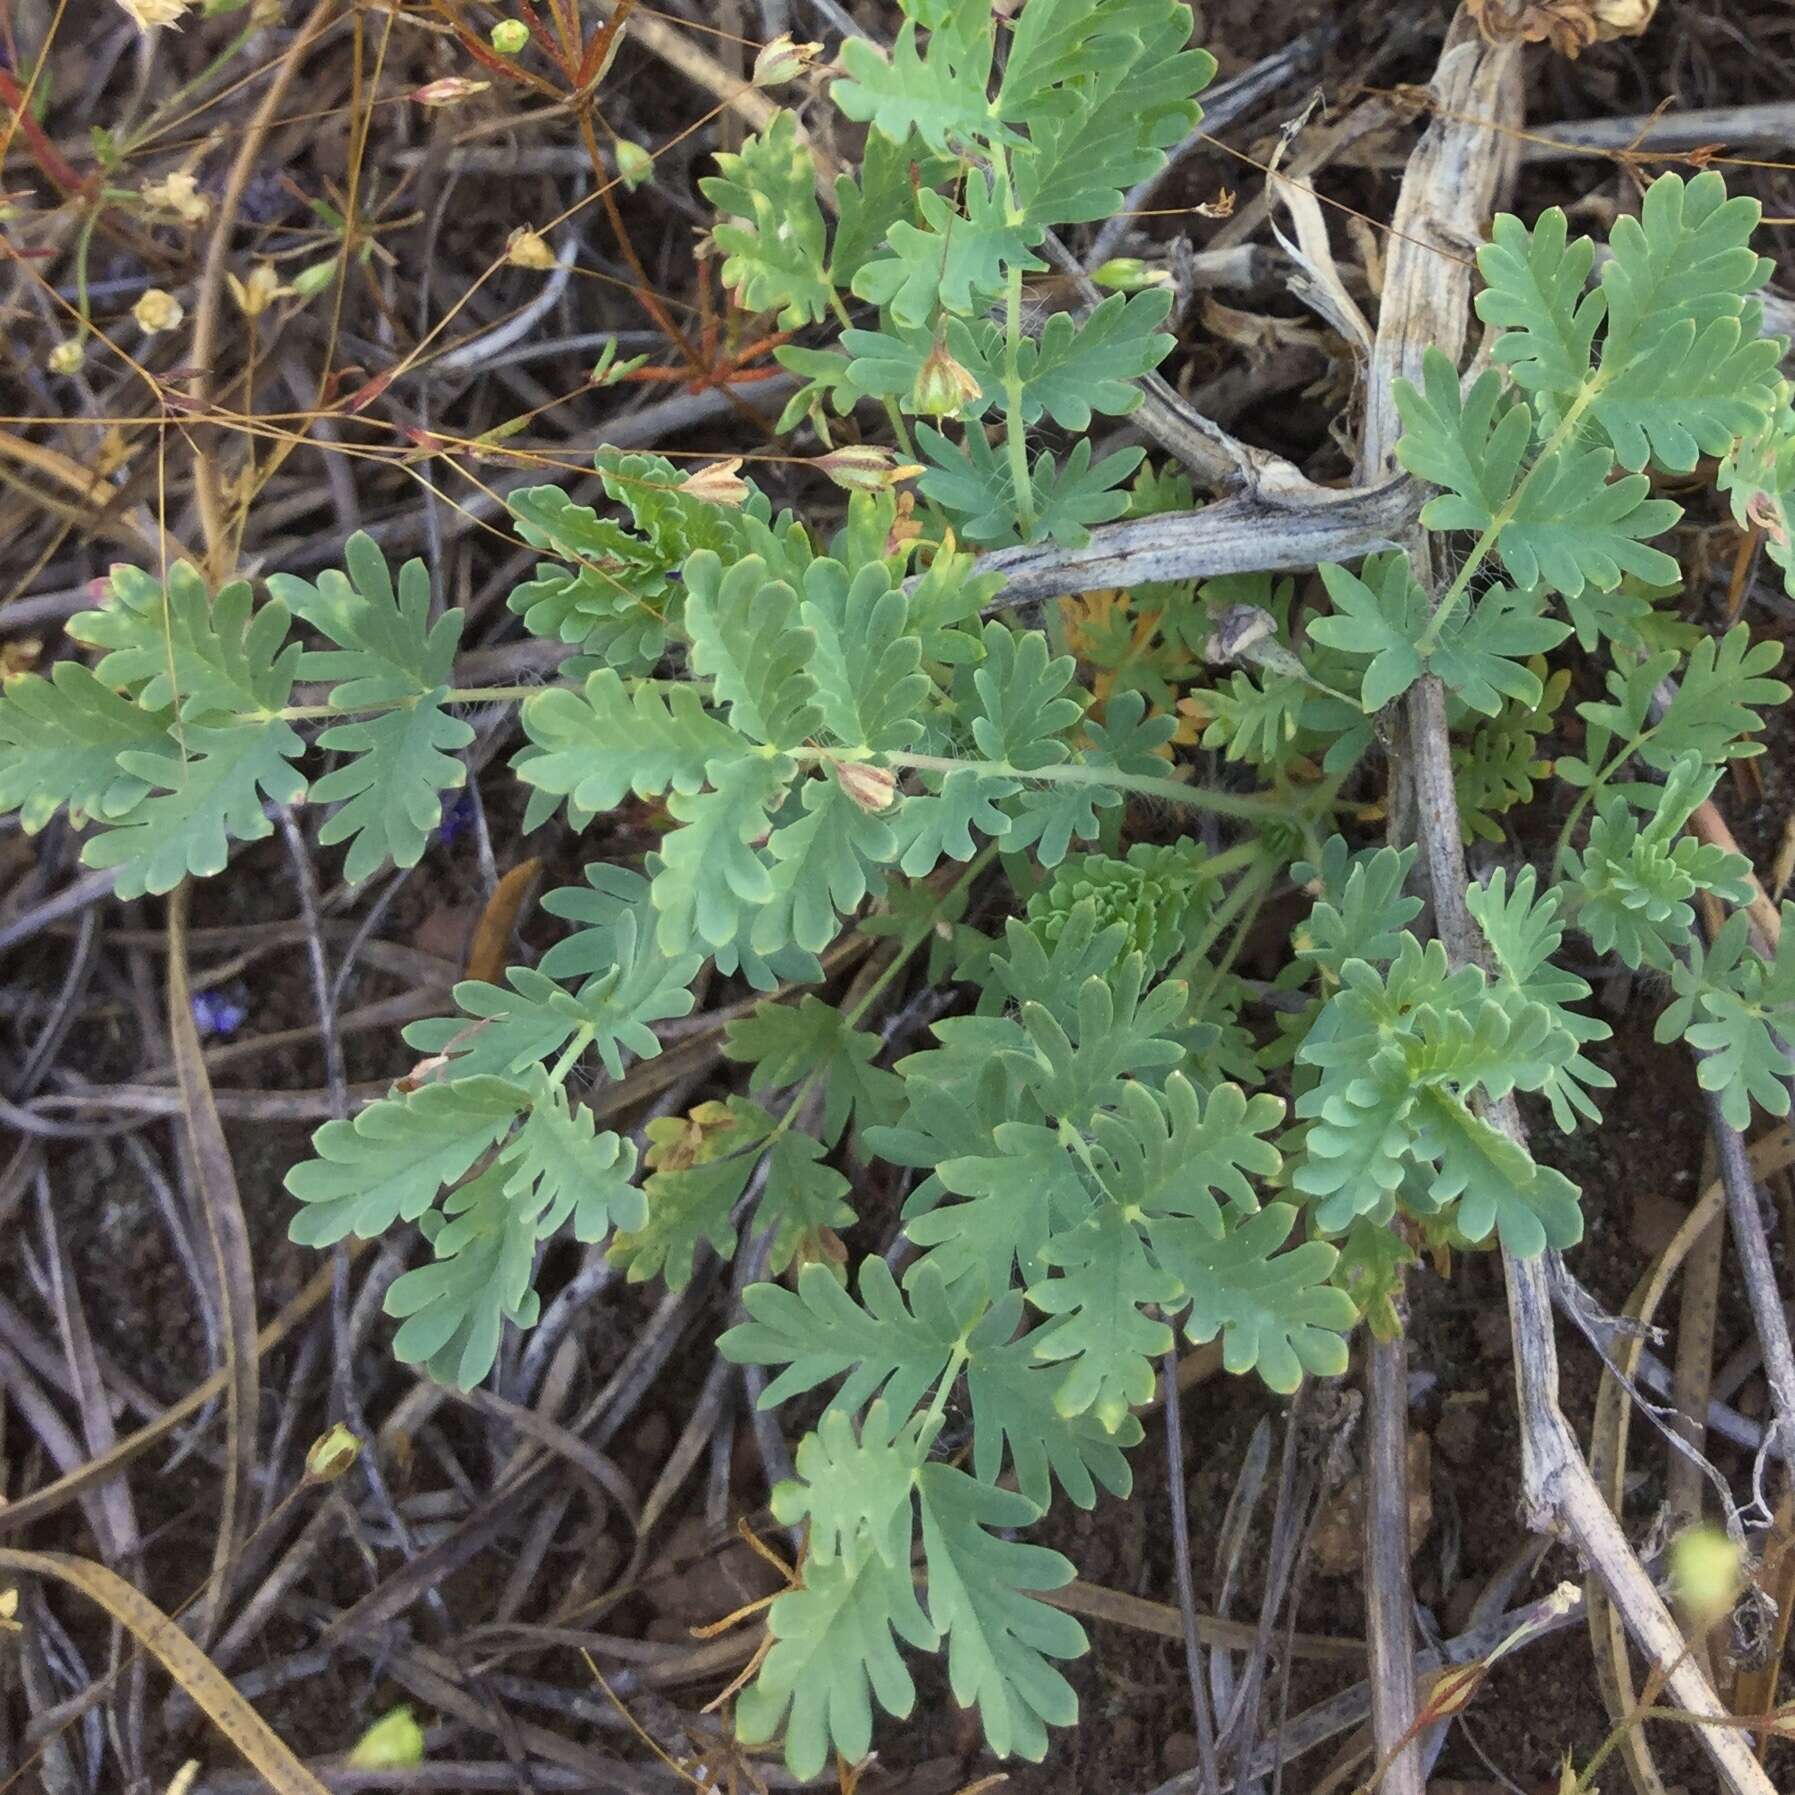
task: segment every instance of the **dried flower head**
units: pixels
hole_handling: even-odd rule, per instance
[[[243,314],[252,318],[261,315],[275,299],[291,293],[292,289],[281,284],[277,273],[271,264],[262,261],[254,266],[246,280],[240,280],[234,273],[226,272],[226,282],[234,300]]]
[[[180,325],[184,317],[184,308],[179,300],[162,288],[150,288],[140,297],[133,309],[132,316],[139,327],[147,334],[156,334],[173,330]]]
[[[211,211],[211,199],[199,191],[195,177],[190,172],[174,171],[159,181],[145,184],[141,190],[142,199],[156,209],[173,213],[185,224],[197,225],[205,222]]]
[[[51,350],[46,360],[47,368],[53,375],[68,376],[79,372],[85,362],[85,344],[79,337],[71,337],[58,342]]]
[[[1562,55],[1573,59],[1592,44],[1645,33],[1655,14],[1658,0],[1470,0],[1469,13],[1489,42],[1547,42]]]
[[[678,490],[690,497],[709,503],[739,508],[750,494],[750,487],[738,476],[743,458],[733,457],[700,467],[681,481]]]
[[[194,0],[118,0],[119,6],[142,31],[146,32],[159,27],[179,24],[184,15],[191,9]]]
[[[543,236],[530,228],[521,226],[511,232],[507,240],[506,260],[510,265],[534,271],[548,271],[557,267],[557,259],[551,246]]]

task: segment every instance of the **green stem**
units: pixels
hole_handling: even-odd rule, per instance
[[[1251,797],[1193,786],[1174,779],[1128,773],[1116,768],[1080,762],[1069,762],[1032,769],[1017,768],[1006,762],[980,761],[922,754],[881,751],[881,757],[888,765],[949,774],[965,768],[988,776],[1049,784],[1099,787],[1133,793],[1225,815],[1244,817],[1289,816],[1291,801],[1281,796]],[[835,751],[800,748],[786,751],[801,760],[820,761],[846,758]]]
[[[1032,487],[1028,465],[1022,405],[1023,393],[1020,365],[1022,273],[1019,265],[1009,268],[1006,286],[1005,360],[1005,441],[1020,536],[1025,542],[1032,537],[1035,521]]]
[[[1649,731],[1628,743],[1607,762],[1592,778],[1589,786],[1580,792],[1558,835],[1552,861],[1554,881],[1562,879],[1571,842],[1578,823],[1615,773],[1650,737],[1653,732]]]
[[[895,400],[889,395],[883,395],[881,402],[905,461],[916,463],[918,456],[901,412]],[[851,317],[835,288],[829,285],[829,303],[843,332],[854,327]]]
[[[123,157],[134,153],[156,130],[158,120],[176,112],[187,99],[212,79],[244,46],[252,35],[263,28],[263,23],[253,17],[197,74],[159,104],[141,127],[131,133],[119,150]]]
[[[411,694],[389,700],[351,706],[331,703],[286,706],[263,716],[291,722],[329,719],[349,715],[377,713],[415,706],[425,694]],[[521,702],[548,688],[540,684],[450,689],[443,696],[442,703],[456,706],[495,703]]]
[[[81,226],[76,247],[75,268],[78,313],[80,322],[75,341],[82,343],[91,329],[91,313],[89,291],[89,265],[91,242],[101,214],[101,207],[95,204],[89,210]]]
[[[548,1074],[551,1087],[559,1087],[564,1081],[573,1065],[591,1042],[596,1032],[594,1025],[587,1024],[579,1028]]]

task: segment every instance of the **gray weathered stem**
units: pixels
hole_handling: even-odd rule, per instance
[[[1469,319],[1470,268],[1462,261],[1484,222],[1472,207],[1487,207],[1500,179],[1493,145],[1514,140],[1488,131],[1489,121],[1520,122],[1519,54],[1485,45],[1461,7],[1443,51],[1433,90],[1443,112],[1424,137],[1405,174],[1374,357],[1361,478],[1373,477],[1388,463],[1372,457],[1372,448],[1393,443],[1393,378],[1414,377],[1422,350],[1433,342],[1455,356],[1461,352]],[[1523,1503],[1530,1527],[1567,1538],[1601,1582],[1641,1652],[1665,1674],[1674,1705],[1716,1719],[1726,1713],[1596,1484],[1560,1407],[1556,1345],[1545,1259],[1522,1259],[1503,1248],[1521,1432]],[[1451,766],[1443,687],[1430,675],[1412,687],[1406,701],[1409,765],[1420,849],[1433,899],[1435,928],[1453,964],[1481,964],[1484,948],[1466,905],[1467,877]],[[1724,1787],[1735,1795],[1771,1795],[1772,1788],[1744,1733],[1723,1724],[1696,1729]],[[1512,1097],[1486,1107],[1485,1119],[1525,1149],[1527,1135]],[[1458,268],[1425,253],[1428,246],[1458,255]],[[1380,1752],[1389,1747],[1388,1716],[1376,1730]]]

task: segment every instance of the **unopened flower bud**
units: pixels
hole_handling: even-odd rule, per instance
[[[811,465],[837,485],[851,492],[878,493],[923,471],[920,464],[899,464],[890,449],[868,444],[848,444],[813,459]]]
[[[155,334],[172,330],[180,325],[184,317],[184,309],[179,300],[161,288],[150,288],[140,297],[133,309],[133,319],[146,334]]]
[[[1165,268],[1155,268],[1136,257],[1120,257],[1109,259],[1092,272],[1091,278],[1098,287],[1123,292],[1133,292],[1153,287],[1170,287],[1173,283],[1171,274]]]
[[[293,295],[302,299],[310,299],[329,287],[336,274],[337,264],[335,258],[308,265],[297,273],[290,284],[290,290]]]
[[[835,762],[834,770],[841,789],[863,811],[876,814],[889,809],[896,800],[896,778],[891,770],[858,761]]]
[[[453,76],[438,79],[415,89],[410,96],[413,101],[426,107],[441,108],[458,104],[490,87],[489,81]]]
[[[520,226],[511,233],[507,240],[506,259],[510,265],[534,271],[553,270],[557,265],[557,259],[547,240],[529,227]]]
[[[52,348],[47,358],[47,367],[52,374],[67,376],[78,373],[84,364],[85,356],[85,344],[80,338],[71,337],[61,341]]]
[[[1701,1628],[1712,1625],[1732,1610],[1744,1581],[1741,1549],[1718,1527],[1696,1525],[1674,1538],[1669,1549],[1672,1591],[1686,1616]]]
[[[631,140],[619,138],[615,143],[613,154],[619,177],[631,191],[635,191],[654,177],[654,157],[644,146]]]
[[[396,1708],[369,1727],[348,1754],[347,1764],[354,1769],[375,1771],[412,1770],[423,1761],[426,1736],[408,1704]]]
[[[910,409],[916,413],[928,416],[957,416],[966,405],[977,400],[981,393],[980,384],[970,371],[952,356],[941,341],[937,339],[921,364],[910,395]]]
[[[733,457],[698,468],[680,482],[678,490],[690,497],[709,503],[739,508],[750,494],[750,487],[738,476],[743,458]]]
[[[491,28],[489,40],[494,50],[504,56],[513,57],[521,53],[527,46],[530,40],[529,28],[523,21],[515,19],[506,19],[496,22]]]
[[[771,88],[786,84],[803,74],[821,52],[822,45],[816,42],[794,43],[789,33],[783,33],[762,47],[755,59],[751,79],[756,88]]]
[[[331,1482],[341,1477],[353,1465],[361,1449],[361,1441],[347,1426],[339,1421],[314,1441],[306,1456],[306,1475],[314,1482]]]

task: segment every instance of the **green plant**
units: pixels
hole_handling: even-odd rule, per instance
[[[1081,540],[1096,523],[1190,502],[1176,478],[1043,438],[1128,413],[1171,342],[1157,289],[1029,326],[1024,297],[1047,231],[1104,217],[1192,123],[1212,67],[1172,0],[1028,0],[994,85],[997,22],[984,0],[915,0],[891,57],[850,41],[833,97],[867,142],[827,221],[796,117],[780,112],[705,184],[737,304],[822,338],[778,352],[804,382],[780,423],[788,434],[879,402],[902,452],[920,451],[920,507],[901,509],[889,460],[861,453],[844,517],[828,539],[754,490],[729,505],[655,455],[600,454],[608,515],[543,486],[512,495],[516,528],[544,559],[509,601],[525,629],[571,651],[548,689],[455,687],[460,613],[435,616],[421,563],[398,573],[360,536],[342,573],[207,590],[193,569],[114,570],[108,602],[68,626],[100,659],[13,680],[0,700],[0,802],[37,830],[64,813],[124,896],[164,893],[271,831],[270,808],[310,800],[351,881],[418,861],[463,766],[469,704],[517,703],[527,824],[583,828],[634,795],[670,825],[639,870],[599,862],[542,906],[571,928],[537,963],[455,989],[456,1014],[409,1027],[419,1072],[350,1119],[328,1123],[290,1178],[296,1239],[317,1245],[417,1222],[433,1254],[390,1290],[399,1355],[464,1385],[487,1375],[505,1324],[531,1325],[538,1243],[567,1226],[642,1279],[681,1285],[746,1232],[766,1256],[722,1351],[774,1370],[768,1404],[831,1388],[772,1508],[809,1533],[798,1585],[771,1606],[772,1648],[736,1712],[745,1742],[780,1734],[795,1772],[868,1749],[873,1704],[902,1715],[915,1696],[897,1644],[937,1650],[995,1750],[1038,1757],[1075,1702],[1055,1663],[1085,1649],[1078,1623],[1038,1599],[1073,1574],[1063,1556],[1014,1538],[1055,1500],[1124,1493],[1156,1362],[1182,1333],[1279,1390],[1344,1369],[1355,1322],[1392,1327],[1391,1282],[1415,1242],[1535,1253],[1579,1239],[1577,1188],[1489,1124],[1485,1106],[1527,1092],[1567,1131],[1599,1120],[1588,986],[1552,962],[1567,928],[1674,983],[1660,1034],[1690,1039],[1731,1114],[1787,1106],[1790,967],[1755,954],[1737,917],[1704,948],[1691,900],[1743,897],[1743,863],[1686,835],[1687,819],[1787,692],[1744,630],[1693,642],[1659,606],[1677,564],[1653,543],[1679,516],[1649,477],[1717,455],[1731,502],[1783,552],[1795,416],[1756,308],[1755,208],[1708,175],[1656,181],[1592,288],[1593,248],[1558,215],[1498,221],[1480,260],[1494,364],[1467,387],[1438,352],[1403,398],[1402,465],[1436,488],[1424,526],[1471,538],[1437,603],[1400,552],[1320,569],[1321,594],[1263,576],[1089,597],[1037,630],[1000,613],[1001,583],[957,545]],[[1412,850],[1351,846],[1338,829],[1376,757],[1379,714],[1428,673],[1447,687],[1466,830],[1489,844],[1551,775],[1574,794],[1547,872],[1499,869],[1469,893],[1490,964],[1457,968],[1413,933]],[[746,1088],[651,1129],[643,1156],[573,1095],[576,1069],[652,1059],[706,964],[764,994],[725,1034]],[[909,1173],[901,1278],[874,1246],[844,1275],[840,1235],[861,1219],[851,1174],[874,1158]],[[916,968],[966,1001],[894,1067],[868,1021]],[[1270,993],[1235,971],[1262,899],[1288,881],[1313,900]],[[1571,636],[1605,658],[1609,699],[1580,704],[1581,753],[1537,754],[1565,725],[1566,676],[1547,663]],[[866,976],[831,1003],[821,956],[853,928],[872,938]],[[1204,645],[1246,616],[1247,666],[1200,686]],[[1130,799],[1155,835],[1204,808],[1224,845],[1128,839]],[[1179,755],[1192,721],[1237,773],[1205,787]],[[969,1414],[969,1456],[950,1461],[942,1433]]]

